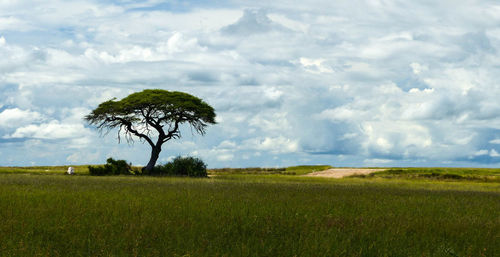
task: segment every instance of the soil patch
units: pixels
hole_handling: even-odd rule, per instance
[[[305,175],[303,176],[316,177],[322,177],[337,178],[341,178],[354,175],[366,175],[374,172],[383,171],[387,169],[379,169],[357,168],[332,168],[334,169],[323,170],[325,171],[313,172]]]

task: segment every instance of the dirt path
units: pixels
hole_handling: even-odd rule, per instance
[[[304,175],[304,176],[315,177],[323,177],[336,178],[340,178],[357,174],[362,175],[360,174],[366,175],[374,172],[386,170],[387,169],[379,169],[357,168],[334,168],[332,169],[325,170],[323,171],[315,172]]]

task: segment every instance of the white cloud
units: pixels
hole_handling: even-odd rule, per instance
[[[12,109],[6,109],[0,112],[0,127],[11,128],[19,127],[24,125],[38,122],[44,119],[40,113],[28,110],[22,110],[18,108],[14,108]]]
[[[500,144],[500,139],[493,139],[495,140],[490,140],[489,143],[492,144]]]
[[[327,60],[323,59],[312,59],[301,57],[299,60],[300,64],[304,67],[306,71],[313,73],[333,73],[333,70],[329,67],[322,64]]]
[[[488,155],[489,153],[489,151],[485,149],[481,149],[483,150],[480,150],[474,153],[475,156],[479,156]]]
[[[410,64],[410,66],[412,69],[414,74],[418,75],[422,73],[423,72],[428,70],[428,67],[424,65],[422,65],[418,63],[413,62],[413,63]]]
[[[365,164],[366,165],[386,165],[393,162],[393,160],[387,159],[380,159],[374,158],[376,159],[367,159],[363,161]]]
[[[73,164],[91,164],[95,163],[101,159],[101,153],[99,152],[87,153],[89,152],[79,152],[77,151],[67,156],[66,160],[70,165]]]
[[[217,155],[217,160],[224,162],[232,160],[234,157],[235,156],[231,153],[224,153]]]
[[[227,149],[232,150],[230,149],[235,149],[237,145],[235,144],[237,143],[227,140],[225,140],[221,142],[218,147],[220,149]]]
[[[348,107],[350,106],[342,106],[332,109],[328,109],[321,112],[317,117],[321,119],[328,119],[335,122],[336,121],[349,121],[359,117],[360,113],[360,110],[353,110]]]
[[[433,139],[429,129],[416,123],[408,122],[365,122],[362,126],[362,132],[365,139],[363,143],[363,148],[370,153],[404,157],[406,158],[412,156],[428,156],[430,153],[426,151],[429,151],[433,145]]]
[[[488,149],[481,149],[483,150],[476,151],[474,154],[474,156],[485,156],[494,157],[492,158],[500,157],[500,153],[499,153],[494,149],[486,150]]]
[[[275,101],[280,99],[280,97],[284,94],[283,91],[278,89],[274,87],[264,88],[264,95],[271,100]]]
[[[274,137],[255,138],[244,141],[244,147],[247,148],[262,151],[268,151],[272,153],[291,153],[299,151],[299,145],[297,140],[293,140],[282,136]]]
[[[24,31],[28,30],[32,28],[32,26],[27,23],[27,22],[15,17],[11,16],[6,16],[8,17],[0,17],[0,31],[9,31],[7,30],[16,31]]]
[[[493,157],[500,157],[500,155],[495,149],[491,149],[489,153],[490,156]]]
[[[282,25],[291,30],[293,30],[298,31],[303,33],[307,33],[309,25],[296,20],[291,19],[285,16],[286,15],[276,14],[269,14],[268,16],[271,20],[276,22]]]
[[[56,139],[75,138],[80,137],[86,134],[86,130],[82,124],[62,124],[57,121],[52,121],[49,123],[43,123],[39,125],[29,125],[22,127],[16,129],[14,133],[6,138],[26,138],[49,139]]]
[[[288,113],[275,112],[277,113],[269,113],[259,114],[250,119],[247,123],[251,126],[254,126],[259,128],[263,131],[279,133],[282,133],[286,131],[290,131],[291,126],[288,120]]]
[[[209,150],[194,151],[190,154],[195,156],[200,155],[203,159],[207,160],[214,160],[222,163],[226,163],[231,162],[234,158],[235,156],[233,150],[221,148],[213,148]]]

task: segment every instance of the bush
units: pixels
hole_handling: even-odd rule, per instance
[[[172,162],[167,163],[162,165],[156,165],[153,169],[149,174],[152,175],[174,175],[173,170],[173,166]]]
[[[130,175],[132,170],[131,165],[132,164],[128,164],[125,160],[114,160],[113,158],[109,158],[108,157],[107,162],[108,163],[103,166],[88,166],[89,172],[92,175],[98,175],[96,176],[103,175]]]
[[[207,177],[206,165],[201,159],[194,157],[185,157],[177,156],[174,160],[163,165],[158,165],[153,169],[152,174],[163,175],[175,175],[195,177]]]

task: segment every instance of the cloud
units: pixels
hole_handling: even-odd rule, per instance
[[[282,136],[274,137],[255,138],[247,140],[243,143],[247,148],[263,151],[268,151],[274,153],[290,153],[299,151],[299,146],[297,140],[293,140]]]
[[[0,127],[9,128],[13,128],[40,121],[43,120],[43,117],[40,113],[28,110],[22,110],[18,108],[13,108],[11,109],[6,109],[0,112]]]
[[[332,69],[323,65],[323,62],[325,62],[325,59],[312,59],[301,57],[299,61],[307,71],[314,73],[332,73],[333,71]]]
[[[488,142],[491,144],[500,144],[500,139],[494,139]]]
[[[48,139],[57,139],[76,138],[81,136],[87,132],[82,124],[62,124],[57,121],[52,121],[48,123],[43,123],[39,125],[29,125],[22,127],[16,129],[14,133],[6,138],[25,138]]]
[[[410,68],[411,67],[414,74],[417,75],[421,74],[423,72],[428,70],[428,67],[424,65],[414,62],[410,64]]]
[[[484,149],[480,150],[474,153],[475,156],[488,155],[489,153],[489,151]]]
[[[25,21],[13,16],[9,16],[5,17],[0,17],[0,31],[24,31],[29,30],[33,27]],[[0,46],[2,42],[0,38]]]
[[[92,153],[88,153],[74,152],[67,157],[65,160],[71,164],[92,164],[97,162],[100,158],[101,153],[99,152]]]
[[[230,153],[226,153],[228,152],[225,153],[217,154],[217,160],[220,161],[224,162],[232,160],[234,158],[234,154]]]
[[[364,161],[365,165],[374,166],[383,165],[387,165],[394,161],[393,160],[387,159],[367,159],[365,160]]]
[[[184,91],[200,97],[215,107],[219,123],[211,128],[205,137],[194,137],[186,128],[183,140],[168,142],[162,156],[197,153],[208,160],[210,166],[285,165],[302,161],[309,163],[332,162],[349,166],[385,164],[390,165],[492,165],[499,162],[497,145],[500,131],[500,87],[497,80],[499,37],[497,6],[489,2],[455,4],[444,2],[430,4],[423,2],[360,1],[355,8],[348,1],[320,1],[288,3],[281,1],[262,1],[217,3],[192,2],[167,4],[156,1],[67,2],[51,0],[42,2],[24,1],[2,1],[0,7],[4,14],[0,19],[0,131],[3,137],[1,144],[12,150],[0,165],[29,163],[22,158],[29,147],[32,161],[53,164],[94,158],[96,152],[102,153],[97,161],[103,161],[110,155],[122,156],[135,163],[146,163],[148,148],[141,144],[116,144],[116,134],[100,137],[85,124],[81,118],[103,101],[149,88]]]
[[[237,146],[235,142],[227,140],[222,141],[219,145],[218,148],[223,149],[228,149],[232,150],[236,148]]]
[[[245,9],[242,17],[235,23],[222,28],[221,31],[226,34],[230,34],[242,36],[246,36],[254,34],[265,33],[273,31],[280,31],[287,30],[285,27],[271,20],[267,15],[266,11],[262,9]]]
[[[493,157],[500,157],[500,155],[495,149],[491,149],[489,153],[490,156]]]

